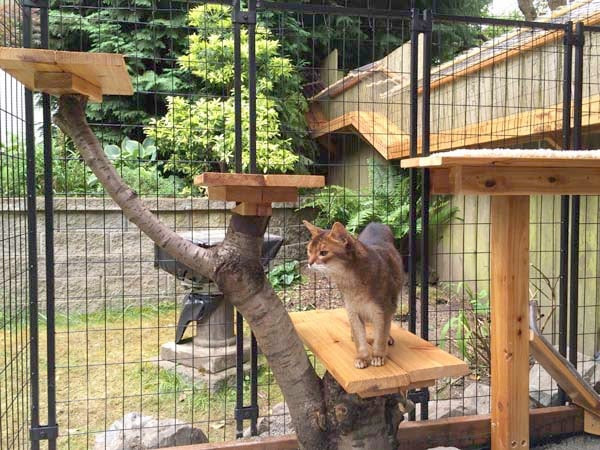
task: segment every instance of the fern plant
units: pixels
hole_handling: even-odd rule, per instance
[[[334,185],[326,187],[318,192],[315,196],[303,202],[302,208],[314,208],[319,212],[315,221],[319,227],[329,227],[336,221],[345,224],[347,229],[353,233],[359,233],[371,222],[378,222],[386,224],[391,228],[398,243],[407,236],[409,230],[410,192],[410,181],[407,172],[389,165],[378,163],[370,159],[368,164],[369,168],[369,186],[357,191],[347,188]],[[430,203],[430,227],[447,224],[455,217],[458,209],[451,204],[448,197],[437,197]],[[420,214],[422,205],[420,183],[417,192],[417,234],[421,235],[422,229]]]

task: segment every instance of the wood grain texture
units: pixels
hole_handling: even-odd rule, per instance
[[[594,414],[600,419],[600,395],[594,391],[592,387],[584,381],[582,377],[572,365],[553,348],[551,344],[533,330],[530,330],[530,347],[532,355],[538,362],[551,376],[566,393],[573,402],[583,408],[587,411]]]
[[[206,172],[195,177],[193,184],[203,186],[242,186],[275,187],[318,188],[324,186],[325,180],[323,176],[307,175],[270,175],[229,173]]]
[[[208,186],[208,197],[212,200],[257,203],[288,202],[294,202],[298,200],[298,188],[294,187],[268,187],[242,186],[235,185],[231,186]]]
[[[584,413],[584,429],[585,433],[592,434],[600,437],[600,415],[593,414],[586,410]]]
[[[491,424],[490,415],[476,415],[423,421],[405,422],[400,424],[398,431],[399,449],[424,450],[436,447],[479,448],[489,446],[491,434]],[[535,442],[546,437],[580,433],[584,431],[584,413],[582,409],[576,406],[560,406],[529,410],[529,417],[531,426],[530,435],[531,442]]]
[[[491,201],[491,353],[492,362],[491,373],[492,386],[491,393],[491,433],[493,450],[508,449],[529,449],[529,405],[528,401],[529,373],[529,324],[528,320],[529,276],[529,196],[494,196]]]
[[[318,138],[326,135],[349,127],[354,129],[359,135],[386,159],[389,159],[388,149],[394,147],[408,145],[408,135],[382,115],[378,113],[365,111],[351,111],[340,116],[328,121],[323,121],[323,117],[315,115],[309,123],[312,138]]]
[[[61,72],[36,72],[34,75],[34,90],[44,92],[52,95],[59,96],[63,94],[79,94],[87,96],[91,102],[102,103],[102,89],[98,86],[92,84],[86,80],[71,73]]]
[[[501,166],[487,167],[454,166],[449,168],[431,169],[431,194],[478,195],[524,195],[543,194],[556,195],[569,194],[596,195],[600,194],[600,167],[514,167]],[[597,160],[587,160],[594,166]]]
[[[36,90],[35,83],[35,75],[41,73],[69,73],[92,85],[100,88],[102,95],[133,95],[133,88],[122,54],[72,52],[49,50],[0,47],[0,67],[31,90]],[[68,89],[63,92],[55,90],[49,93],[56,95],[74,93]],[[76,92],[86,96],[86,92]]]
[[[264,217],[268,216],[272,216],[272,208],[270,203],[256,203],[242,202],[232,209],[232,211],[242,216],[260,216]]]
[[[447,154],[439,154],[426,157],[421,157],[405,159],[401,163],[401,168],[442,168],[466,166],[471,167],[496,167],[559,168],[589,168],[593,167],[600,168],[600,158],[591,154],[587,157],[584,151],[580,153],[581,156],[576,158],[570,157],[561,157],[561,151],[553,152],[552,157],[510,156],[505,156],[499,151],[497,156],[462,156],[452,155],[452,151]],[[478,150],[472,150],[474,154]]]
[[[434,380],[445,377],[458,377],[469,373],[468,367],[464,362],[393,323],[391,334],[396,343],[388,348],[388,357],[384,366],[361,369],[354,368],[355,346],[350,337],[350,329],[346,311],[341,308],[330,310],[319,310],[291,313],[290,315],[298,333],[303,341],[347,392],[357,394],[363,397],[369,397],[429,384]]]

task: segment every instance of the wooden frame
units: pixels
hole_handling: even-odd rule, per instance
[[[406,422],[401,423],[398,431],[399,449],[424,450],[438,446],[454,446],[461,448],[472,446],[481,446],[489,443],[491,430],[489,415],[476,415],[424,421]],[[530,410],[529,414],[531,426],[531,441],[536,442],[549,435],[554,436],[576,434],[584,431],[584,413],[581,408],[574,406],[559,406]],[[298,449],[297,435],[289,435],[268,437],[255,440],[243,440],[173,447],[166,450],[205,450],[228,449],[251,450],[273,450]]]

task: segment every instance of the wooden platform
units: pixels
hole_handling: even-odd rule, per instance
[[[0,67],[32,91],[44,92],[52,95],[71,94],[80,94],[88,96],[91,101],[102,102],[102,95],[133,95],[133,87],[122,55],[118,54],[58,51],[50,50],[0,47]]]
[[[355,346],[350,337],[350,329],[346,311],[342,308],[330,310],[317,310],[291,313],[290,315],[298,333],[305,344],[320,360],[326,368],[347,392],[357,394],[363,397],[377,396],[415,388],[433,385],[436,379],[447,377],[457,377],[467,375],[469,371],[467,364],[439,348],[394,324],[391,333],[395,341],[394,345],[389,347],[388,359],[383,367],[354,368]]]
[[[372,112],[362,111],[351,111],[341,116],[328,121],[308,121],[309,127],[313,138],[317,139],[331,133],[337,132],[345,128],[350,128],[357,132],[360,136],[386,159],[390,159],[389,151],[392,149],[408,147],[409,143],[409,136],[380,114]]]
[[[431,168],[431,194],[454,194],[521,195],[542,194],[565,195],[569,194],[594,195],[600,194],[600,151],[527,150],[458,150],[425,157],[405,159],[401,163],[402,168]]]
[[[249,216],[270,216],[272,212],[271,203],[276,202],[295,202],[298,198],[298,189],[302,187],[307,188],[316,188],[324,186],[325,180],[323,176],[302,175],[272,175],[205,172],[194,179],[194,185],[208,187],[208,196],[210,200],[231,201],[240,203],[232,210],[238,214]]]

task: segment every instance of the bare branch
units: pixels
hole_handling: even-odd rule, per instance
[[[53,119],[55,123],[66,135],[70,136],[82,157],[111,197],[120,207],[127,218],[136,225],[152,240],[176,259],[207,278],[213,279],[215,266],[211,256],[211,251],[200,247],[181,237],[164,224],[146,207],[133,190],[126,185],[106,156],[100,143],[88,125],[85,115],[86,97],[78,95],[62,95],[59,100],[59,108]]]
[[[534,0],[518,0],[518,5],[526,20],[530,20],[531,21],[537,19],[537,11],[534,5]]]

